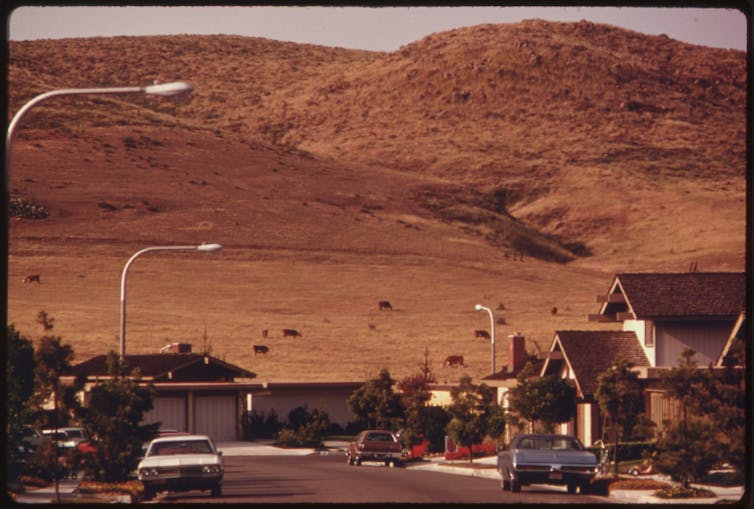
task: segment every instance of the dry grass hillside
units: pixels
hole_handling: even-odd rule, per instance
[[[746,217],[746,62],[744,53],[705,48],[601,25],[531,21],[510,25],[485,25],[432,35],[392,53],[365,52],[231,36],[123,37],[10,43],[9,102],[11,115],[36,94],[56,88],[128,85],[183,80],[196,87],[189,98],[173,99],[121,96],[58,98],[38,106],[24,119],[14,145],[10,195],[15,202],[47,212],[45,219],[15,216],[10,219],[8,320],[30,338],[40,335],[35,314],[43,309],[55,318],[55,331],[73,344],[78,360],[118,347],[119,290],[122,267],[131,255],[146,246],[218,242],[226,246],[220,254],[150,253],[135,262],[128,275],[128,353],[154,352],[169,341],[184,341],[257,373],[260,380],[336,380],[368,378],[385,366],[398,378],[416,371],[426,349],[440,381],[490,374],[490,344],[472,336],[474,329],[489,328],[488,315],[472,310],[478,301],[497,310],[497,367],[505,365],[508,333],[524,332],[530,350],[546,349],[555,330],[606,328],[586,321],[616,271],[684,271],[695,261],[700,270],[744,270]],[[464,354],[467,368],[443,368],[443,357]],[[253,356],[252,344],[270,345],[269,354]],[[300,330],[300,338],[282,338],[282,327]],[[26,274],[41,274],[41,284],[21,283]],[[378,300],[390,300],[394,311],[378,311]],[[524,261],[512,260],[516,249],[524,252]]]

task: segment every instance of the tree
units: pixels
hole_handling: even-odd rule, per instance
[[[406,427],[401,439],[407,448],[420,443],[427,438],[429,429],[428,414],[425,409],[432,396],[430,391],[429,384],[437,381],[432,371],[428,348],[425,348],[423,361],[419,363],[419,373],[410,375],[398,382],[398,388],[400,392],[400,400],[405,417]]]
[[[464,375],[459,381],[459,385],[451,389],[451,396],[452,402],[448,409],[451,419],[447,426],[448,435],[458,444],[469,448],[469,461],[473,462],[472,446],[481,442],[485,436],[498,437],[504,431],[504,424],[502,411],[496,401],[495,390],[484,384],[474,385],[469,375]]]
[[[383,367],[377,378],[369,380],[361,387],[352,393],[346,402],[349,408],[360,422],[364,423],[370,429],[391,429],[400,427],[404,420],[404,416],[400,402],[400,396],[392,390],[395,383],[387,369]]]
[[[533,364],[529,360],[517,377],[517,385],[509,390],[509,409],[520,418],[528,422],[530,431],[534,430],[534,423],[538,421],[546,432],[552,432],[557,423],[567,422],[574,417],[576,402],[576,392],[574,387],[570,385],[568,381],[554,374],[543,377],[535,377]]]
[[[138,464],[139,459],[142,454],[142,446],[156,435],[160,423],[140,425],[145,412],[153,408],[154,391],[153,387],[145,387],[138,384],[139,374],[138,370],[131,371],[112,350],[108,355],[109,374],[113,377],[99,383],[91,389],[89,405],[80,409],[78,413],[83,426],[96,443],[96,452],[84,465],[85,472],[95,480],[107,482],[116,482],[125,481]]]
[[[710,399],[714,406],[713,410],[710,415],[717,431],[717,437],[716,442],[719,448],[721,461],[726,461],[740,473],[744,474],[746,462],[746,383],[745,358],[746,353],[745,344],[741,339],[733,342],[729,352],[724,361],[724,368],[720,376],[713,377],[712,389],[713,393]]]
[[[8,325],[7,330],[6,381],[6,413],[7,465],[7,481],[13,480],[21,473],[19,467],[30,444],[24,444],[24,428],[31,423],[33,410],[29,403],[34,392],[35,384],[35,364],[33,343],[18,332],[13,325]]]
[[[601,410],[610,420],[615,434],[614,461],[618,465],[618,448],[621,438],[631,436],[642,412],[643,402],[643,391],[636,372],[631,369],[636,365],[632,362],[621,358],[611,367],[597,377],[598,384],[595,396]]]
[[[670,475],[672,479],[681,483],[684,488],[689,488],[691,482],[698,481],[712,468],[719,458],[719,453],[715,439],[716,430],[711,419],[706,416],[715,409],[716,404],[712,401],[713,387],[712,376],[708,370],[698,368],[693,349],[685,349],[678,365],[661,374],[661,383],[668,397],[677,402],[680,412],[680,419],[659,442],[659,453],[656,465],[659,470]]]

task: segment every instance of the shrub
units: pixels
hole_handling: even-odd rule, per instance
[[[241,421],[243,432],[244,440],[253,440],[259,438],[274,438],[281,429],[283,425],[279,421],[275,409],[271,409],[266,417],[264,412],[245,412]]]
[[[10,198],[9,209],[9,213],[10,217],[18,217],[28,219],[46,219],[49,215],[48,210],[43,206],[35,204],[32,202],[23,198],[16,198]]]

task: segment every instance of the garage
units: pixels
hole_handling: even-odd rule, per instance
[[[200,434],[206,434],[216,441],[232,441],[237,439],[237,430],[239,418],[239,414],[236,395],[221,395],[203,396],[197,395],[195,398],[195,433]]]
[[[160,429],[169,429],[184,432],[188,430],[187,421],[186,400],[186,396],[157,396],[153,401],[154,408],[145,414],[143,420],[145,424],[160,422]]]

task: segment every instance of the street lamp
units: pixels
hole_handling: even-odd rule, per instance
[[[11,152],[15,131],[23,116],[34,106],[48,99],[59,96],[69,95],[102,94],[129,94],[140,93],[148,95],[167,96],[172,96],[190,93],[194,89],[190,84],[183,82],[171,82],[146,86],[107,87],[95,88],[74,88],[53,90],[36,96],[25,104],[15,115],[9,125],[6,140],[6,186],[10,182],[11,166]]]
[[[119,352],[121,359],[125,357],[126,320],[126,280],[127,272],[130,266],[137,257],[145,253],[152,251],[183,250],[194,250],[202,252],[215,252],[221,250],[223,246],[219,244],[203,244],[199,245],[169,246],[159,246],[149,247],[141,250],[132,255],[125,265],[122,274],[121,281],[120,304],[120,350]]]
[[[475,311],[480,311],[484,310],[489,314],[491,331],[490,333],[491,339],[491,348],[492,352],[491,357],[492,375],[496,372],[495,367],[495,324],[492,310],[491,309],[480,304],[475,304]]]

